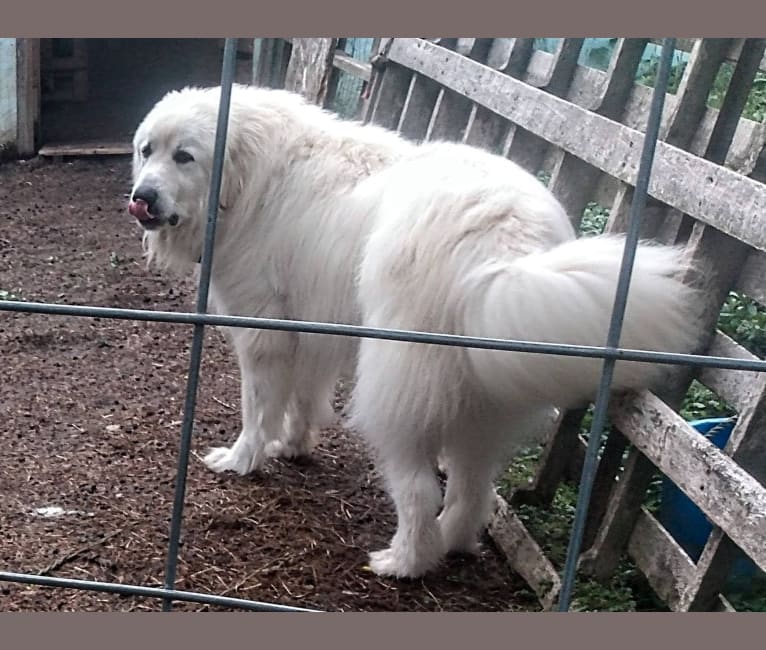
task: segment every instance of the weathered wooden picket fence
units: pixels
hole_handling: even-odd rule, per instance
[[[533,39],[395,39],[374,39],[371,64],[348,56],[345,39],[264,39],[257,44],[256,83],[289,87],[322,104],[333,106],[340,76],[351,74],[358,79],[358,117],[395,130],[414,140],[452,139],[486,148],[516,161],[532,172],[549,174],[549,185],[576,223],[591,200],[610,207],[607,231],[624,230],[635,180],[652,89],[635,81],[649,39],[616,39],[606,71],[577,62],[584,38],[561,39],[553,53],[536,50]],[[612,428],[601,455],[580,563],[581,571],[603,579],[613,573],[622,554],[627,551],[660,597],[674,610],[730,609],[721,591],[738,548],[766,571],[766,374],[707,368],[695,373],[681,367],[659,396],[647,392],[613,400],[610,413]],[[688,39],[678,44],[689,52],[676,93],[667,95],[664,119],[651,180],[643,236],[686,245],[688,254],[708,264],[704,277],[689,280],[699,284],[704,301],[703,325],[713,334],[700,352],[715,356],[755,358],[751,352],[714,327],[721,307],[731,289],[766,305],[766,172],[765,125],[740,116],[758,70],[764,68],[765,39]],[[578,475],[585,445],[579,432],[584,411],[564,413],[546,444],[534,482],[499,504],[489,531],[517,571],[525,577],[546,607],[555,602],[560,584],[557,571],[513,511],[516,503],[549,504],[562,479]],[[715,525],[700,557],[695,563],[644,505],[645,492],[659,470],[681,488]],[[693,377],[735,408],[739,418],[724,451],[719,450],[676,413]],[[734,66],[720,109],[710,108],[708,98],[722,65]]]

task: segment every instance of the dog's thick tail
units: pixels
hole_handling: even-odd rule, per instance
[[[466,334],[488,337],[597,346],[605,345],[615,296],[625,239],[613,235],[575,239],[548,251],[511,261],[499,260],[488,261],[468,275],[464,319]],[[644,243],[639,246],[635,260],[620,344],[624,348],[673,352],[690,352],[698,340],[695,291],[681,282],[680,277],[685,266],[681,251],[676,248]],[[538,354],[471,349],[467,352],[473,371],[487,391],[502,400],[542,401],[569,408],[594,398],[603,365],[603,360]],[[625,361],[617,363],[613,383],[614,391],[651,387],[664,370],[660,365]]]

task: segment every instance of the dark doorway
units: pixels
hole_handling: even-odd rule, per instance
[[[220,81],[223,39],[61,39],[43,39],[41,46],[42,113],[41,118],[41,144],[48,145],[71,143],[129,143],[133,132],[146,112],[168,91],[190,85],[218,85]]]

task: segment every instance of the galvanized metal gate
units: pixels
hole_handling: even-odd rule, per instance
[[[441,39],[438,44],[421,39],[381,39],[375,61],[376,74],[339,56],[334,39],[302,39],[328,41],[317,47],[295,43],[314,72],[308,92],[320,101],[326,98],[333,65],[355,70],[372,88],[362,106],[366,119],[418,139],[454,138],[516,157],[529,167],[539,164],[549,144],[554,146],[553,190],[572,213],[586,201],[601,173],[609,175],[618,185],[610,227],[627,231],[627,244],[608,338],[603,348],[487,339],[324,323],[209,315],[207,304],[231,87],[235,71],[236,39],[227,39],[222,72],[222,88],[206,239],[202,258],[197,310],[193,313],[101,308],[91,306],[1,301],[0,309],[8,311],[190,324],[193,332],[181,442],[163,589],[1,572],[0,580],[162,598],[167,611],[178,600],[255,610],[307,611],[301,608],[174,590],[204,326],[222,325],[597,358],[605,360],[588,446],[584,453],[577,511],[562,583],[508,508],[500,508],[492,527],[497,540],[512,540],[511,559],[546,604],[568,610],[584,536],[596,569],[608,567],[626,543],[641,560],[642,540],[649,539],[654,553],[664,553],[665,565],[651,573],[652,558],[644,557],[642,567],[671,605],[682,609],[709,602],[730,539],[762,567],[766,567],[766,488],[740,465],[740,458],[763,458],[763,443],[752,434],[763,425],[766,363],[716,333],[707,356],[623,350],[618,343],[637,239],[653,228],[673,240],[682,230],[683,214],[694,218],[687,243],[693,255],[724,260],[708,285],[710,326],[728,288],[739,285],[763,301],[762,275],[766,235],[762,219],[766,196],[764,185],[721,166],[735,134],[744,88],[763,52],[764,43],[745,42],[740,48],[737,83],[733,81],[702,157],[685,152],[699,123],[687,120],[688,112],[700,113],[700,91],[680,92],[668,118],[662,113],[675,43],[665,40],[644,134],[614,120],[628,98],[623,74],[640,59],[638,39],[621,39],[598,91],[582,104],[565,99],[578,72],[577,55],[584,39],[564,39],[549,60],[534,57],[530,39]],[[665,403],[648,393],[623,399],[611,412],[620,434],[611,437],[599,466],[597,459],[613,367],[617,359],[657,362],[692,368],[744,409],[727,454],[709,449]],[[659,524],[635,503],[656,465],[682,486],[718,526],[701,565],[690,567],[678,559],[677,545],[657,542]],[[565,417],[535,486],[543,497],[562,475],[561,458],[579,449],[574,419]],[[267,72],[273,86],[291,74],[278,50],[286,43],[269,40],[259,54],[258,70]],[[692,53],[686,89],[695,75],[705,77],[705,60],[726,55],[726,45],[702,42]],[[634,446],[619,482],[614,483],[615,462],[629,440]],[[594,486],[608,485],[607,498],[596,502],[596,519],[587,517]],[[668,393],[670,402],[686,386],[690,375],[681,373]],[[714,489],[702,490],[693,481],[701,472],[713,477]],[[457,51],[459,40],[472,41],[465,55]],[[594,139],[611,142],[610,148],[590,146]],[[655,200],[663,201],[662,219],[658,219]],[[651,210],[646,210],[647,195],[653,196]],[[678,169],[687,187],[680,190]],[[588,524],[596,532],[587,540]]]

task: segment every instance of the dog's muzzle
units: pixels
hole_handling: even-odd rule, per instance
[[[134,191],[128,205],[128,211],[145,229],[154,229],[166,223],[172,226],[178,224],[178,215],[172,214],[167,218],[162,217],[156,213],[156,209],[158,198],[157,192],[153,189],[141,186]]]

